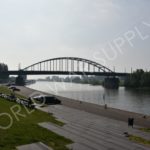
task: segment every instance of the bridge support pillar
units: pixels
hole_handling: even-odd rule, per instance
[[[106,77],[103,83],[103,85],[105,88],[112,89],[118,89],[119,87],[119,78],[113,77],[108,77],[107,79]]]
[[[23,77],[25,76],[20,75],[17,77],[16,78],[15,84],[19,86],[24,86],[25,84],[25,80],[27,80]]]

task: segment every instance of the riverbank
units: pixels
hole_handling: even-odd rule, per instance
[[[51,131],[47,131],[49,130],[42,128],[37,124],[44,122],[48,122],[60,127],[64,125],[64,123],[59,121],[51,114],[40,110],[27,108],[22,105],[17,103],[17,99],[12,100],[8,99],[9,98],[4,96],[6,96],[10,95],[12,91],[6,87],[2,86],[0,86],[0,92],[3,93],[4,97],[3,96],[0,97],[0,150],[22,150],[17,146],[27,145],[33,143],[39,143],[37,142],[43,143],[48,146],[52,148],[54,149],[52,150],[68,150],[65,146],[73,142],[67,138],[65,138]],[[42,148],[38,148],[42,145],[40,144],[36,145],[36,148],[29,147],[28,150],[35,149],[43,149]]]
[[[106,109],[102,106],[94,104],[92,104],[87,102],[83,102],[76,100],[72,100],[74,99],[67,98],[60,96],[56,96],[56,98],[60,100],[62,104],[62,105],[73,108],[77,109],[91,113],[103,116],[108,118],[112,118],[113,119],[127,122],[128,118],[130,117],[134,117],[135,119],[135,124],[138,125],[145,127],[150,127],[150,116],[146,116],[146,118],[144,118],[144,114],[142,114],[126,111],[118,109],[110,108],[109,105],[107,109]],[[21,91],[17,93],[21,93],[20,94],[27,97],[32,96],[39,94],[44,94],[51,95],[49,94],[35,90],[25,87],[17,87],[21,89]]]

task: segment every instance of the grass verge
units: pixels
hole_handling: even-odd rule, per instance
[[[38,123],[45,122],[51,122],[61,126],[64,124],[62,122],[58,121],[51,115],[47,113],[37,110],[32,111],[34,112],[30,112],[33,110],[30,110],[13,102],[8,101],[1,98],[0,97],[0,150],[15,150],[17,145],[18,146],[38,142],[42,142],[51,147],[55,150],[67,150],[66,145],[72,143],[72,141],[61,136],[57,134],[39,126],[38,127]],[[12,119],[12,126],[6,130],[2,129],[1,127],[5,127],[9,125],[10,123],[10,117],[1,114],[5,113],[9,114]],[[6,88],[4,87],[0,87],[0,92],[7,93],[8,95],[10,91]],[[13,112],[18,112],[16,111],[20,111],[19,113],[20,115],[15,116]]]
[[[148,132],[150,133],[150,128],[140,128],[141,131]]]
[[[0,86],[0,93],[2,93],[10,95],[12,92],[13,94],[12,89],[11,91],[8,87],[4,86]],[[23,96],[22,95],[18,94],[17,94],[15,91],[15,95],[19,98],[27,98]]]
[[[129,140],[130,140],[137,143],[145,145],[150,146],[150,140],[147,140],[143,138],[137,136],[131,135],[129,136]]]

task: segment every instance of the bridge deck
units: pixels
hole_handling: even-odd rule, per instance
[[[79,72],[62,71],[19,71],[11,70],[13,71],[0,72],[0,75],[90,75],[105,76],[126,76],[130,74],[128,73],[112,72],[83,72],[77,71]]]

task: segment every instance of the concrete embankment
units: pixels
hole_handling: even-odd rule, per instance
[[[142,117],[145,115],[143,114],[142,114],[126,111],[108,107],[109,108],[105,109],[104,106],[102,106],[94,104],[81,101],[72,99],[59,96],[54,96],[61,101],[62,105],[63,105],[77,109],[85,111],[106,117],[122,121],[126,121],[127,122],[129,117],[133,117],[135,120],[135,124],[138,125],[146,127],[150,127],[150,116],[146,116],[146,118]],[[25,96],[30,97],[28,96],[33,96],[33,94],[43,93],[44,94],[48,94],[43,92],[42,92],[25,87],[18,87],[22,90],[19,93]]]

